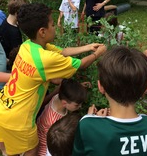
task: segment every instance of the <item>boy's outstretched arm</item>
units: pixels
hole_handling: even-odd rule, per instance
[[[95,43],[91,43],[93,44],[84,45],[86,46],[74,47],[70,47],[63,49],[63,51],[61,53],[62,55],[67,56],[72,56],[80,54],[86,52],[90,51],[94,51],[95,52],[100,45],[101,45],[103,44]]]
[[[100,45],[95,52],[81,59],[81,63],[80,68],[81,69],[87,68],[89,66],[98,58],[107,50],[107,47],[104,45]]]

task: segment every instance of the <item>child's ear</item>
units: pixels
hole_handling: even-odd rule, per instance
[[[62,106],[65,107],[66,107],[67,102],[65,101],[67,100],[61,100]]]
[[[99,80],[98,81],[98,88],[100,92],[100,93],[105,94],[105,91]]]
[[[40,28],[39,31],[40,36],[43,38],[45,37],[45,29],[44,28]]]

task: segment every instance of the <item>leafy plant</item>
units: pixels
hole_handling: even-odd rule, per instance
[[[87,22],[89,22],[89,25],[98,24],[99,24],[101,25],[101,29],[98,36],[94,37],[95,41],[96,42],[103,43],[107,45],[110,48],[115,45],[124,45],[130,47],[134,47],[138,44],[141,39],[139,30],[135,30],[133,26],[137,21],[131,22],[133,23],[124,21],[123,23],[119,25],[119,24],[115,26],[115,25],[109,23],[109,21],[113,18],[117,18],[114,16],[110,16],[110,17],[106,19],[107,18],[102,18],[94,23],[91,22],[93,21],[89,18],[88,17]],[[121,37],[119,36],[121,38],[118,38],[118,35],[121,35]]]
[[[118,26],[114,27],[115,26],[109,24],[108,19],[103,18],[99,21],[97,21],[97,23],[99,22],[102,26],[101,30],[99,32],[100,35],[96,35],[95,32],[90,34],[86,32],[86,28],[84,28],[84,32],[75,33],[71,27],[71,25],[67,25],[64,27],[65,31],[62,36],[58,28],[57,35],[57,37],[55,41],[55,44],[60,46],[62,47],[75,46],[84,45],[95,42],[107,44],[106,45],[110,48],[115,45],[124,45],[130,47],[136,47],[140,38],[140,36],[139,31],[134,30],[134,29],[133,25],[138,21],[132,22],[126,22],[124,21],[121,25],[121,27]],[[84,114],[86,113],[88,108],[91,104],[95,104],[97,108],[103,108],[108,107],[108,102],[106,98],[98,91],[97,84],[98,75],[97,66],[96,67],[97,62],[94,62],[91,66],[84,70],[79,70],[74,77],[74,78],[80,82],[89,81],[91,82],[92,86],[92,88],[88,88],[88,98],[82,109],[82,113]],[[146,109],[144,107],[144,103],[142,99],[137,102],[136,107],[137,112],[147,113]],[[116,35],[120,32],[122,32],[123,36],[123,40],[118,40]],[[79,55],[78,58],[82,58],[86,56],[92,52],[87,52],[89,53],[84,53]],[[93,23],[91,19],[87,18],[85,22],[86,23],[88,23],[88,25],[92,25]]]
[[[68,24],[65,23],[63,28],[57,28],[57,32],[55,40],[56,45],[57,45],[63,48],[68,47],[77,46],[78,42],[78,36],[75,29],[71,29],[71,28],[73,24],[74,23]]]

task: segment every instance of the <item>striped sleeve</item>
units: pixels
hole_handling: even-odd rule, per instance
[[[52,100],[45,108],[41,115],[38,119],[37,123],[38,129],[39,145],[38,156],[46,156],[47,147],[46,136],[48,131],[52,124],[53,124],[62,117],[61,115],[54,111],[51,107]]]

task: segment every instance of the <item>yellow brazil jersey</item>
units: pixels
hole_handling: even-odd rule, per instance
[[[41,105],[47,90],[49,83],[49,79],[60,78],[68,78],[72,76],[80,66],[81,60],[70,57],[65,57],[59,53],[63,50],[51,44],[46,44],[46,50],[39,45],[34,43],[28,40],[22,44],[14,62],[12,70],[11,76],[8,82],[0,92],[0,125],[6,128],[16,130],[25,130],[35,126],[36,116]]]

